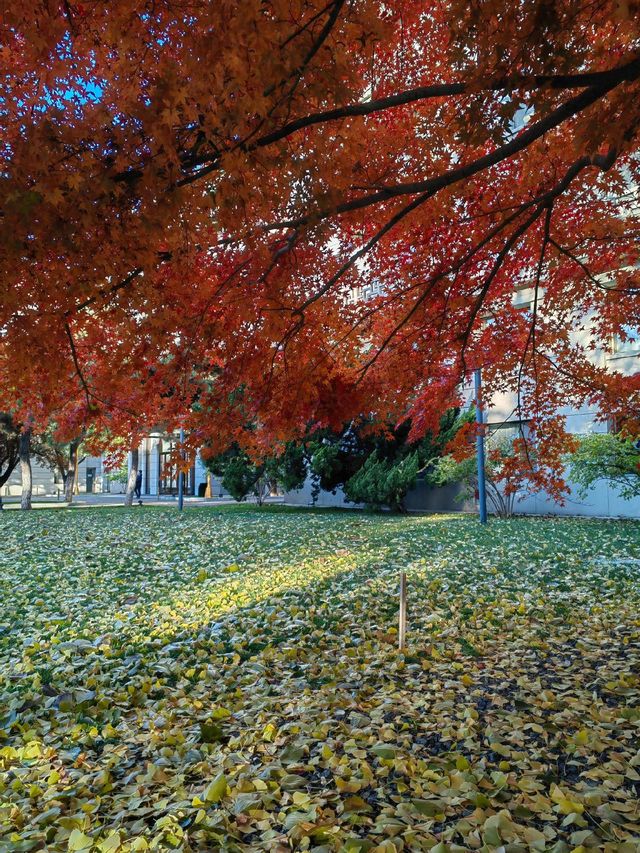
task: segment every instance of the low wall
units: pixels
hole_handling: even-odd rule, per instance
[[[406,503],[407,510],[411,511],[434,512],[467,512],[476,510],[476,503],[472,500],[458,500],[461,493],[461,487],[456,485],[434,488],[419,480],[415,488],[407,494]],[[308,479],[302,489],[288,492],[284,494],[284,502],[288,504],[302,506],[362,508],[363,505],[346,502],[343,489],[336,489],[336,493],[320,490],[314,505],[312,495],[312,482]]]
[[[522,500],[517,502],[514,509],[517,514],[620,518],[640,519],[640,496],[629,500],[623,499],[616,488],[604,480],[599,480],[584,498],[579,497],[575,490],[571,490],[565,500],[564,505],[560,504],[545,493],[525,496]]]

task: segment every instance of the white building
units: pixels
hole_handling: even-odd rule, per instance
[[[122,493],[125,489],[125,484],[115,481],[105,469],[102,457],[87,456],[81,457],[78,463],[78,493],[84,494],[99,493]],[[64,487],[61,476],[49,468],[42,465],[32,457],[31,462],[33,487],[32,492],[33,499],[48,497],[60,499],[64,496]],[[2,498],[20,497],[22,489],[22,479],[19,463],[9,479],[2,487]]]
[[[142,473],[142,495],[155,497],[174,496],[178,494],[178,471],[172,460],[178,441],[177,435],[170,435],[160,432],[151,432],[142,442],[138,450],[138,466]],[[203,497],[207,486],[208,472],[198,455],[185,476],[184,483],[184,496]],[[228,496],[217,478],[211,477],[212,497]],[[131,465],[131,454],[129,454],[129,469]]]

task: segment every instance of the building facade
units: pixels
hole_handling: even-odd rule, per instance
[[[78,465],[78,473],[77,492],[83,494],[101,493],[116,494],[124,492],[127,485],[119,482],[105,469],[102,457],[86,456],[81,456]],[[64,495],[64,485],[59,474],[31,458],[32,476],[32,499],[43,498],[52,498],[61,499]],[[22,489],[22,479],[19,463],[9,479],[2,488],[2,498],[20,497]]]
[[[177,435],[160,432],[151,432],[144,439],[138,449],[138,466],[142,474],[142,494],[151,497],[169,497],[178,495],[178,470],[173,460],[178,441]],[[196,459],[185,475],[183,492],[186,497],[204,497],[208,480],[208,473],[198,454]],[[212,497],[228,497],[218,478],[211,477]],[[129,469],[131,465],[131,454],[129,454]]]
[[[640,498],[623,499],[616,487],[604,479],[597,482],[585,497],[580,496],[574,483],[567,476],[566,481],[569,488],[564,503],[560,504],[544,492],[533,494],[521,493],[515,506],[515,512],[521,514],[640,518]],[[640,372],[640,330],[628,327],[626,340],[616,337],[611,342],[610,351],[594,350],[590,356],[593,363],[610,371],[630,375]],[[575,408],[566,406],[558,409],[558,413],[565,418],[565,427],[569,433],[578,436],[615,431],[616,425],[603,413],[594,408]],[[490,430],[506,429],[515,433],[521,426],[513,414],[516,407],[516,393],[507,393],[495,397],[488,408],[486,418]],[[517,293],[515,303],[525,310],[530,307],[534,297],[533,289],[525,288]],[[589,318],[585,318],[584,328],[573,333],[574,340],[587,348],[589,343]]]

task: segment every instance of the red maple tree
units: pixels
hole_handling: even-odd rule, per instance
[[[0,156],[0,330],[1,406],[40,422],[52,417],[71,435],[87,424],[136,440],[147,424],[185,425],[192,445],[234,439],[274,443],[300,434],[311,423],[335,426],[364,411],[395,422],[411,417],[415,436],[436,425],[441,412],[459,398],[461,382],[471,369],[483,366],[486,397],[512,390],[516,417],[531,422],[540,470],[545,459],[556,470],[564,435],[557,406],[588,404],[611,416],[639,417],[639,376],[618,374],[596,355],[638,320],[638,145],[640,121],[640,9],[637,2],[562,0],[407,2],[286,0],[219,2],[66,2],[12,5],[4,14],[0,60],[5,89]],[[353,292],[375,284],[376,298],[353,300]],[[514,304],[514,294],[529,288],[526,311]],[[260,422],[260,431],[244,431],[247,422]]]

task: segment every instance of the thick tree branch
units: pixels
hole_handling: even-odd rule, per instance
[[[64,326],[66,335],[68,339],[76,373],[82,386],[84,392],[87,408],[87,414],[91,409],[91,392],[87,383],[80,365],[75,343],[73,337],[69,324],[65,322]]]
[[[433,193],[480,173],[526,149],[534,142],[569,119],[582,112],[605,95],[621,81],[605,87],[592,87],[565,102],[542,119],[529,127],[510,141],[477,159],[428,179],[388,187],[374,193],[346,202],[328,210],[314,212],[314,214],[264,226],[268,230],[299,227],[313,221],[321,220],[331,216],[361,209],[402,196],[428,192]],[[640,59],[637,63],[638,76],[640,74]]]
[[[635,59],[621,66],[601,71],[562,75],[514,76],[488,82],[485,87],[470,86],[466,83],[434,84],[415,88],[376,99],[309,114],[298,118],[273,131],[258,138],[250,146],[245,143],[241,146],[247,152],[276,143],[299,131],[313,126],[351,117],[365,116],[420,101],[457,96],[479,91],[494,92],[507,92],[519,89],[534,89],[546,88],[554,90],[562,90],[570,88],[595,88],[607,91],[623,82],[629,82],[637,79],[640,73],[640,59]],[[217,154],[212,162],[211,155],[185,159],[185,168],[202,168],[181,180],[178,185],[190,184],[220,168]]]
[[[350,117],[364,116],[424,100],[458,96],[478,91],[507,92],[519,89],[541,89],[562,90],[570,88],[590,88],[602,90],[602,94],[623,82],[635,81],[640,74],[640,58],[635,58],[623,65],[607,70],[561,75],[518,75],[487,82],[485,87],[472,86],[463,82],[422,86],[384,97],[317,112],[295,119],[281,127],[259,137],[249,145],[249,140],[256,135],[255,129],[240,143],[232,146],[249,152],[283,140],[302,129]],[[216,150],[204,155],[183,157],[183,169],[189,173],[175,183],[178,187],[189,185],[220,169],[220,152]],[[117,174],[112,178],[115,182],[134,183],[142,177],[142,168],[131,168]]]
[[[263,147],[278,141],[298,131],[312,126],[350,117],[364,116],[420,101],[463,95],[471,92],[471,87],[463,82],[445,84],[433,84],[407,90],[402,92],[368,101],[310,114],[292,121],[281,128],[259,138],[255,143],[256,147]],[[503,92],[513,91],[517,89],[534,89],[545,88],[560,90],[571,88],[609,87],[617,85],[621,82],[635,80],[640,70],[640,60],[635,60],[623,66],[599,72],[586,72],[582,74],[562,75],[515,76],[489,82],[485,87],[473,87],[472,91]]]

